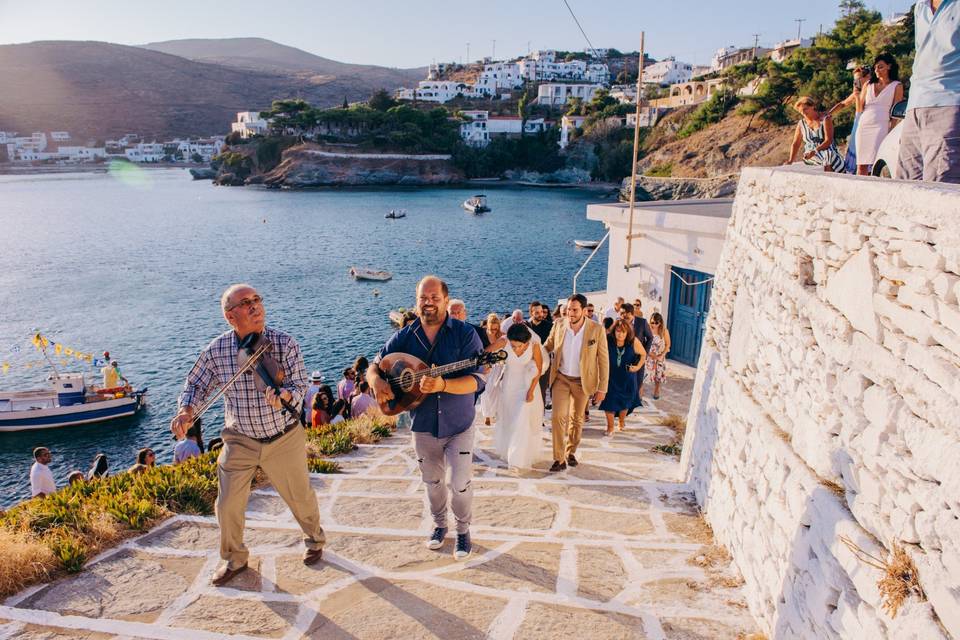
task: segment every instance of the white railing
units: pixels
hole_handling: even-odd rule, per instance
[[[584,269],[590,262],[594,256],[600,249],[609,237],[610,232],[608,231],[598,245],[597,245],[583,264],[573,277],[573,293],[577,293],[577,281],[579,276]]]

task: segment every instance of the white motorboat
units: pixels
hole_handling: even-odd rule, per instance
[[[50,376],[51,389],[14,392],[0,392],[0,432],[7,432],[64,427],[96,422],[134,415],[146,405],[147,388],[136,390],[128,386],[109,389],[87,389],[82,373],[70,373]]]
[[[574,240],[574,243],[577,248],[582,248],[593,249],[600,245],[600,241],[590,240]]]
[[[487,212],[491,210],[486,202],[486,195],[478,194],[464,201],[462,205],[465,210],[476,215]]]
[[[388,213],[384,215],[385,219],[401,219],[406,217],[407,213],[405,209],[400,209],[398,210],[392,210]]]
[[[366,268],[351,267],[349,273],[355,280],[378,281],[388,281],[393,277],[390,272],[383,270],[374,270]]]

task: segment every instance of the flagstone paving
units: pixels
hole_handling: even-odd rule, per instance
[[[437,552],[422,544],[432,527],[408,432],[340,458],[344,474],[312,476],[328,540],[322,563],[314,567],[302,566],[300,532],[282,501],[270,488],[255,490],[248,508],[246,540],[251,550],[250,569],[224,589],[208,583],[219,560],[215,519],[182,516],[93,560],[82,573],[20,593],[0,607],[0,639],[215,638],[419,639],[518,638],[644,638],[652,640],[698,640],[745,637],[756,629],[739,588],[740,579],[723,553],[712,546],[711,533],[697,513],[692,493],[678,481],[678,459],[651,451],[652,445],[669,443],[673,432],[656,424],[662,412],[652,407],[628,419],[628,431],[603,438],[602,414],[595,410],[584,433],[580,466],[559,474],[547,473],[548,460],[525,472],[508,469],[492,449],[492,428],[479,424],[473,528],[474,554],[465,562],[454,561],[452,538]],[[664,407],[682,406],[690,385],[679,381],[672,395],[665,389]],[[544,452],[549,451],[549,431],[543,429]]]

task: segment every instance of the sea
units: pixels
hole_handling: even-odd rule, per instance
[[[141,447],[153,447],[160,463],[171,463],[174,442],[168,428],[184,378],[203,346],[228,328],[219,309],[219,295],[230,283],[249,282],[264,296],[268,324],[292,334],[301,344],[308,372],[319,370],[333,387],[357,355],[373,356],[393,331],[387,312],[414,304],[415,283],[425,274],[435,273],[448,281],[452,296],[465,299],[470,320],[477,324],[490,312],[507,313],[537,299],[552,305],[571,292],[573,276],[591,252],[575,248],[573,239],[602,239],[603,224],[585,219],[587,204],[609,200],[609,193],[574,189],[487,186],[480,187],[289,190],[217,187],[206,181],[194,181],[184,169],[146,169],[124,164],[105,172],[0,177],[0,391],[46,388],[51,370],[30,341],[37,331],[63,347],[52,359],[60,371],[85,372],[99,380],[94,366],[65,355],[66,349],[98,356],[108,350],[132,385],[148,388],[148,407],[136,417],[76,427],[0,434],[0,507],[28,498],[32,448],[42,445],[53,451],[52,471],[61,485],[71,470],[88,470],[96,453],[106,453],[113,473],[129,468]],[[606,244],[578,279],[578,291],[605,288]],[[357,282],[348,275],[351,266],[385,269],[394,275],[389,282]],[[493,211],[479,217],[465,212],[460,203],[482,190]],[[223,427],[220,404],[205,418],[204,437],[209,440]],[[385,220],[390,209],[407,209],[406,219]]]

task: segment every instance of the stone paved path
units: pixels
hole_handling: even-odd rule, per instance
[[[83,573],[17,595],[0,608],[0,639],[109,638],[282,638],[353,639],[582,638],[714,639],[743,637],[755,628],[725,555],[711,546],[711,533],[696,513],[691,493],[677,479],[677,458],[651,452],[650,447],[671,441],[672,432],[655,424],[660,413],[652,410],[629,419],[627,432],[603,438],[602,415],[597,411],[585,431],[580,467],[555,475],[540,469],[519,474],[506,468],[492,451],[492,427],[481,428],[475,479],[474,556],[460,564],[452,559],[452,539],[439,552],[426,549],[422,542],[432,527],[408,433],[362,448],[341,460],[345,474],[312,478],[329,540],[322,563],[313,569],[302,566],[298,530],[281,499],[270,489],[255,491],[249,506],[246,540],[252,551],[251,569],[227,588],[211,588],[208,580],[218,561],[216,524],[212,518],[178,517],[90,563]],[[548,451],[549,432],[544,430],[544,452]]]

